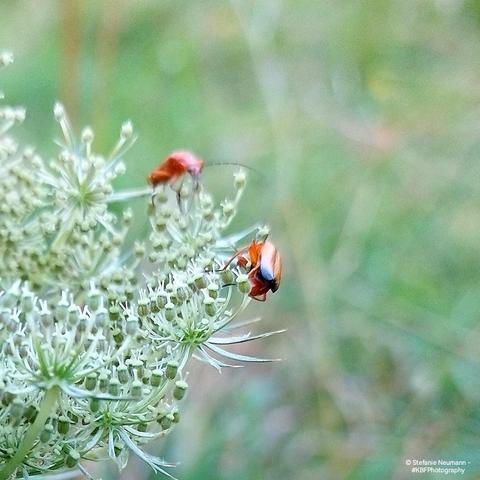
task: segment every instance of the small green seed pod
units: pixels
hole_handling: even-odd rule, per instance
[[[4,406],[8,406],[14,399],[15,398],[14,394],[7,390],[3,393],[2,399],[2,403]]]
[[[71,305],[68,309],[68,321],[69,325],[73,327],[77,324],[79,316],[79,312],[77,307],[75,305]]]
[[[100,400],[97,398],[91,398],[90,401],[89,406],[90,404],[90,410],[92,413],[96,413],[99,410],[100,406]]]
[[[38,413],[38,412],[35,406],[31,405],[30,406],[29,405],[25,411],[24,416],[24,417],[28,422],[33,423],[35,420]]]
[[[87,329],[88,323],[88,317],[85,315],[83,314],[79,316],[79,321],[77,327],[78,332],[84,333]]]
[[[177,375],[178,367],[179,365],[177,361],[172,360],[167,363],[167,364],[165,373],[167,378],[171,380],[175,379],[176,375]]]
[[[68,304],[64,303],[60,303],[56,306],[55,311],[55,318],[60,322],[64,322],[66,319],[68,315]]]
[[[174,320],[175,318],[175,307],[173,303],[172,302],[168,302],[165,306],[165,316],[166,320],[170,322]]]
[[[94,372],[92,372],[87,375],[84,381],[85,388],[90,391],[92,391],[95,389],[97,381],[97,374]]]
[[[57,430],[60,434],[64,435],[68,433],[70,425],[70,423],[69,419],[65,416],[60,416],[58,419],[57,426]]]
[[[248,294],[249,293],[251,288],[250,284],[248,280],[248,276],[244,274],[239,274],[236,281],[239,291],[244,294]]]
[[[215,302],[213,298],[209,297],[206,297],[203,302],[206,314],[210,316],[214,316],[216,312],[215,306]]]
[[[210,283],[207,287],[208,293],[211,298],[215,299],[218,297],[218,293],[219,287],[218,285],[214,283]]]
[[[112,336],[115,341],[117,345],[121,345],[124,339],[124,336],[122,330],[119,328],[115,328],[112,332]]]
[[[79,452],[75,450],[71,450],[68,454],[65,460],[67,467],[72,468],[76,466],[79,462],[80,458],[80,454]]]
[[[134,380],[131,385],[131,391],[130,389],[131,395],[132,397],[136,399],[140,399],[142,395],[142,389],[143,385],[141,381],[135,380]]]
[[[91,289],[88,293],[87,299],[87,303],[89,307],[92,312],[96,311],[100,306],[100,301],[101,297],[100,292],[98,289]]]
[[[71,423],[75,424],[78,423],[79,419],[79,417],[75,414],[73,412],[69,411],[67,414],[71,421]]]
[[[163,376],[163,374],[161,370],[154,370],[152,373],[150,380],[150,384],[154,387],[158,387],[161,383],[161,380]]]
[[[235,277],[232,271],[228,269],[225,269],[220,272],[220,277],[222,281],[225,285],[228,285],[233,283],[235,279]]]
[[[199,274],[194,277],[194,282],[197,288],[200,289],[206,288],[207,284],[206,280],[203,274]]]
[[[43,443],[48,443],[50,440],[52,436],[54,429],[51,423],[45,425],[40,435],[40,441]]]
[[[150,309],[149,307],[149,303],[148,299],[144,298],[140,298],[138,302],[137,311],[137,312],[140,317],[144,317],[148,314]]]
[[[136,370],[138,377],[141,378],[144,376],[144,363],[142,360],[138,359],[129,359],[126,361],[126,365],[130,367],[133,370],[131,371]]]
[[[34,297],[32,293],[27,293],[22,296],[21,307],[23,312],[28,313],[32,311],[34,307]]]
[[[95,325],[99,328],[101,328],[105,326],[107,322],[107,311],[105,308],[101,308],[95,312]]]
[[[120,315],[120,307],[117,305],[111,305],[108,310],[110,319],[112,321],[116,321],[119,319]]]
[[[127,384],[130,379],[130,377],[128,369],[126,365],[122,364],[118,366],[117,371],[118,378],[121,384]]]
[[[160,421],[160,424],[163,430],[166,430],[170,428],[174,419],[173,415],[172,414],[168,414],[164,416],[163,416]]]
[[[135,295],[135,290],[133,286],[131,285],[127,285],[125,288],[125,295],[128,301],[132,301],[134,299]]]
[[[21,418],[24,412],[24,402],[23,400],[19,398],[15,398],[12,402],[10,406],[10,414],[12,418],[17,419]]]
[[[53,318],[50,312],[41,312],[40,315],[40,319],[41,323],[44,327],[48,327],[52,325],[53,323]]]
[[[109,382],[108,393],[113,396],[118,396],[120,391],[120,383],[118,379],[116,378],[111,378]]]
[[[176,408],[172,410],[173,420],[174,423],[179,423],[180,419],[180,413],[178,409]]]
[[[185,381],[180,380],[176,382],[175,387],[173,394],[173,395],[176,400],[180,400],[184,398],[188,385]]]
[[[99,388],[102,392],[106,392],[109,382],[109,377],[107,373],[103,372],[99,375],[98,379],[99,383]]]
[[[139,325],[138,319],[135,317],[129,317],[126,322],[126,326],[125,328],[127,335],[135,335],[138,329]]]
[[[137,424],[137,428],[136,429],[141,432],[146,432],[148,427],[148,424],[144,422]]]

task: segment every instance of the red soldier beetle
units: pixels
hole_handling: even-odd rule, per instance
[[[248,246],[241,249],[230,259],[224,267],[225,269],[236,257],[238,265],[248,271],[248,278],[251,288],[249,295],[252,298],[259,301],[265,301],[268,291],[276,292],[280,285],[282,270],[282,263],[280,255],[277,249],[272,243],[267,240],[259,242],[253,240]]]
[[[193,153],[186,151],[174,151],[162,161],[163,162],[151,172],[148,177],[148,181],[154,188],[161,184],[173,184],[188,173],[192,177],[194,191],[198,191],[199,185],[199,177],[204,165],[204,161],[196,157]],[[177,194],[177,200],[180,201],[180,192],[182,184],[175,190]]]
[[[154,189],[161,184],[168,184],[172,185],[176,182],[181,179],[188,173],[192,179],[194,192],[198,191],[200,185],[199,178],[204,167],[224,165],[237,165],[255,172],[261,175],[255,168],[238,163],[232,162],[228,162],[210,163],[206,165],[204,161],[188,151],[174,151],[169,155],[148,175],[147,179]],[[174,190],[177,195],[178,202],[180,205],[180,193],[183,182]]]

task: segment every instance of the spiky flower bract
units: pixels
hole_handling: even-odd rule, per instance
[[[150,188],[116,193],[112,181],[125,172],[124,157],[135,139],[130,121],[122,125],[118,142],[107,157],[93,152],[93,131],[88,127],[76,138],[63,107],[58,103],[53,110],[62,135],[57,158],[45,160],[31,148],[21,148],[11,136],[11,128],[23,120],[24,110],[3,106],[0,113],[0,479],[34,476],[76,469],[88,476],[81,461],[111,459],[122,469],[131,453],[140,457],[156,471],[168,474],[169,464],[141,450],[146,441],[168,434],[180,419],[179,403],[187,392],[186,367],[192,356],[217,368],[264,360],[227,351],[226,346],[271,335],[230,334],[238,317],[250,300],[248,278],[233,265],[221,268],[242,237],[265,236],[265,229],[255,227],[235,235],[226,235],[245,187],[245,173],[235,173],[232,198],[217,204],[205,190],[196,191],[186,180],[180,192],[181,209],[169,187],[159,188],[152,199]],[[122,202],[137,196],[144,202],[150,235],[129,246],[124,242],[132,217],[128,208],[118,215],[109,208],[111,202]],[[10,54],[1,54],[0,67],[11,62]]]

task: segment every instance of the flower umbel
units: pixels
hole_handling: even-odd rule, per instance
[[[250,280],[241,264],[225,262],[245,237],[265,238],[265,228],[253,227],[237,234],[226,233],[236,212],[246,184],[244,172],[235,173],[232,197],[216,204],[212,196],[192,182],[185,181],[177,193],[167,185],[160,186],[151,198],[151,186],[124,192],[114,191],[113,180],[125,172],[124,157],[135,139],[131,122],[122,125],[118,142],[107,157],[93,152],[93,132],[87,126],[77,140],[63,107],[58,103],[53,111],[62,133],[58,157],[46,162],[31,148],[21,148],[10,135],[12,127],[24,119],[24,109],[0,107],[0,419],[0,480],[76,470],[91,478],[82,465],[83,460],[95,461],[110,458],[123,469],[131,452],[168,477],[170,464],[141,450],[144,442],[167,435],[181,418],[179,404],[187,394],[186,367],[192,357],[218,368],[268,360],[229,352],[228,345],[266,338],[277,331],[257,335],[234,333],[236,329],[257,320],[240,322],[238,318],[250,300]],[[132,219],[129,209],[118,214],[109,209],[109,203],[142,197],[151,227],[146,239],[138,239],[130,248],[124,241]],[[0,54],[0,67],[11,63],[10,54]]]

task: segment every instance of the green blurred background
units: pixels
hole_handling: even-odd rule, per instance
[[[254,303],[247,314],[263,316],[262,329],[288,328],[288,333],[242,350],[285,359],[282,363],[217,373],[201,365],[192,365],[189,382],[192,386],[179,427],[169,439],[150,448],[170,460],[182,461],[174,474],[183,480],[364,479],[411,478],[405,459],[451,459],[469,461],[464,478],[480,478],[480,374],[479,284],[480,212],[480,2],[476,0],[321,0],[141,1],[3,0],[0,6],[0,47],[14,51],[17,63],[2,74],[1,83],[10,103],[28,106],[28,119],[16,134],[37,146],[44,156],[54,155],[52,105],[57,98],[66,104],[78,128],[87,123],[95,127],[97,148],[104,152],[115,141],[121,121],[131,118],[140,137],[127,159],[129,173],[121,186],[143,186],[146,173],[173,148],[189,148],[211,162],[240,162],[257,168],[263,175],[253,175],[235,227],[245,227],[257,220],[267,220],[285,261],[282,288],[264,304]],[[230,190],[232,167],[206,168],[202,181],[219,199]],[[125,480],[154,478],[149,470],[133,460],[120,477]],[[115,478],[113,471],[104,470],[104,478]]]

